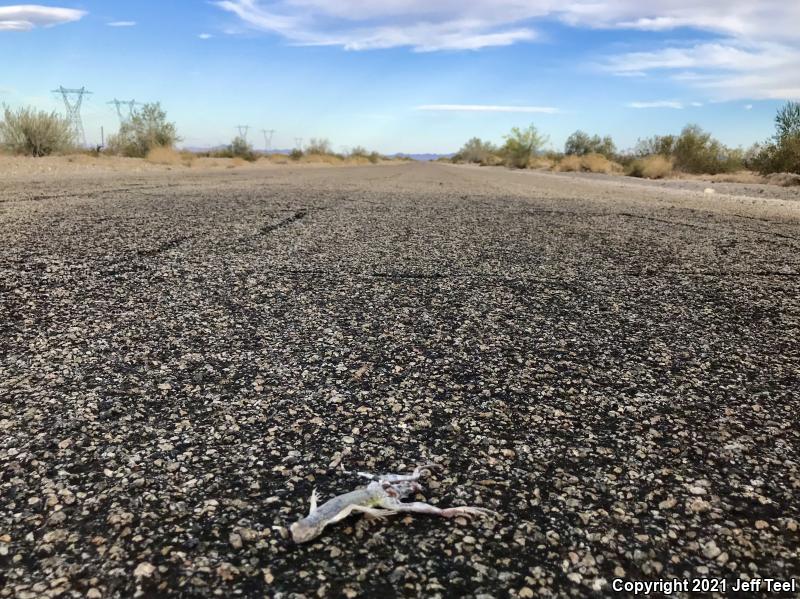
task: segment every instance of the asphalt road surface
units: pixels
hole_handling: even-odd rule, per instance
[[[348,168],[292,168],[11,179],[0,187],[0,597],[242,596],[313,597],[506,597],[611,595],[613,580],[799,578],[800,574],[800,192],[725,188],[705,195],[702,184],[648,185],[615,178],[576,177],[438,165],[409,165]],[[400,516],[380,523],[348,518],[305,546],[293,545],[285,528],[306,513],[314,487],[324,500],[362,484],[346,469],[404,473],[429,460],[446,468],[425,480],[425,500],[441,506],[476,505],[498,511],[500,519],[472,521]]]

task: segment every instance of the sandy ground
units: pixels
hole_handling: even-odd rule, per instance
[[[7,175],[0,188],[0,597],[165,597],[606,596],[614,580],[796,578],[800,576],[800,422],[800,204],[792,190],[725,187],[708,196],[701,181],[651,185],[630,180],[424,164],[346,168],[193,169]],[[293,545],[285,528],[305,513],[314,487],[324,500],[362,484],[336,467],[399,473],[428,460],[445,468],[424,481],[426,500],[441,506],[478,505],[500,512],[499,519],[474,521],[397,517],[383,523],[346,519],[306,546]]]
[[[349,159],[343,162],[326,156],[305,156],[297,162],[289,160],[288,156],[276,155],[250,162],[240,159],[199,157],[192,157],[175,152],[166,152],[167,160],[148,160],[105,155],[95,156],[87,154],[78,154],[66,156],[51,156],[39,158],[12,156],[0,154],[0,176],[6,180],[17,180],[21,182],[33,179],[43,179],[58,180],[80,178],[90,176],[114,176],[162,173],[166,172],[179,173],[189,176],[200,173],[228,170],[264,171],[282,167],[307,167],[358,166],[368,164],[368,160],[364,158]]]

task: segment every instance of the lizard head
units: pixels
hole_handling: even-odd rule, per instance
[[[325,523],[313,521],[308,518],[304,518],[295,523],[290,526],[290,531],[294,542],[299,544],[307,542],[315,538],[322,533]]]

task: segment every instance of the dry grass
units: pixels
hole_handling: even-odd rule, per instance
[[[545,157],[533,157],[528,164],[528,169],[552,169],[554,166],[554,161]]]
[[[713,175],[698,175],[678,174],[679,179],[698,180],[716,182],[747,184],[764,184],[769,182],[767,177],[762,176],[757,173],[750,171],[738,171],[738,172]]]
[[[673,161],[669,158],[659,155],[652,155],[634,161],[631,166],[628,173],[631,176],[652,179],[659,179],[671,176],[673,173]]]
[[[560,160],[553,168],[558,172],[580,172],[582,169],[581,158],[575,155],[567,155]]]
[[[588,154],[584,156],[568,155],[561,159],[553,168],[559,172],[586,172],[608,174],[618,174],[623,172],[622,166],[608,159],[604,156],[599,154]]]
[[[301,163],[312,164],[318,164],[339,165],[344,163],[344,161],[341,157],[327,153],[311,153],[309,154],[305,154],[300,160]]]
[[[172,166],[177,166],[181,165],[190,166],[194,163],[195,156],[189,152],[179,152],[172,148],[164,147],[155,147],[147,153],[145,160],[150,163],[154,164]]]
[[[581,162],[583,170],[587,172],[609,174],[619,174],[623,172],[622,166],[600,154],[591,153],[582,157]]]

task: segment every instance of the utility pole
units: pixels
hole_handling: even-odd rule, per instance
[[[79,89],[60,87],[52,92],[60,94],[65,105],[67,118],[69,122],[73,137],[75,143],[86,147],[86,139],[80,111],[83,103],[84,97],[92,93],[87,90],[83,87]]]
[[[265,142],[265,153],[268,153],[271,149],[272,144],[272,140],[275,130],[261,130],[264,136]]]
[[[236,127],[239,133],[239,137],[241,137],[246,143],[248,134],[250,127],[249,125],[239,125]]]

